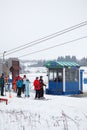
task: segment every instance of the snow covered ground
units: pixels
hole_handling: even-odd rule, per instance
[[[45,95],[45,98],[48,100],[34,100],[34,96],[35,94],[33,90],[31,90],[29,98],[24,98],[24,96],[22,93],[23,98],[18,98],[16,97],[16,93],[12,92],[12,98],[9,98],[9,93],[7,92],[6,96],[8,99],[8,105],[5,104],[5,102],[0,102],[0,130],[40,130],[87,130],[87,94],[86,97],[77,97],[63,96],[59,96]]]
[[[25,98],[23,93],[22,96],[24,98],[20,98],[16,97],[16,93],[12,92],[12,98],[9,98],[9,93],[7,92],[5,97],[3,98],[8,98],[8,105],[5,104],[5,102],[0,102],[0,130],[87,130],[87,96],[86,89],[84,96],[62,96],[45,95],[46,100],[34,100],[35,93],[33,89],[33,87],[31,87],[30,92],[30,96],[28,99],[27,97]],[[31,76],[31,77],[35,78],[32,76]],[[44,75],[45,77],[45,74]]]

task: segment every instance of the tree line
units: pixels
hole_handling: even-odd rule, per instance
[[[0,75],[2,73],[3,65],[5,69],[5,71],[8,66],[8,71],[12,65],[12,60],[19,60],[22,73],[23,73],[23,71],[25,68],[24,64],[27,62],[27,63],[30,62],[32,63],[33,61],[33,64],[29,64],[30,67],[40,67],[44,66],[44,65],[48,60],[43,59],[45,60],[40,59],[42,60],[21,60],[20,58],[20,60],[17,58],[8,58],[10,59],[6,59],[4,64],[2,59],[0,59]],[[58,56],[58,58],[56,59],[52,59],[50,60],[57,61],[72,61],[77,63],[81,66],[87,66],[87,58],[83,57],[82,59],[77,59],[76,56],[71,56],[73,57],[69,56],[64,56],[66,57],[62,56]]]
[[[53,59],[53,61],[71,61],[72,63],[72,61],[77,63],[81,66],[87,66],[87,58],[85,58],[85,57],[81,59],[77,59],[76,56],[71,56],[73,57],[69,56],[64,56],[66,57],[62,56],[58,56],[58,58],[57,59]],[[35,67],[41,67],[49,60],[37,60],[37,64],[30,65],[30,66]]]

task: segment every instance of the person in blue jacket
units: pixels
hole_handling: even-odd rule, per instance
[[[8,76],[8,91],[10,92],[11,91],[12,79],[11,80],[10,76]]]
[[[29,87],[30,89],[30,83],[29,79],[26,79],[25,86],[25,97],[30,97],[30,92]]]
[[[17,97],[21,97],[21,92],[23,84],[23,82],[21,78],[20,77],[17,81],[16,85],[17,87]]]

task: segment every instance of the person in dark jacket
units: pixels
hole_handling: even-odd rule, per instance
[[[23,85],[22,89],[23,93],[25,92],[26,80],[26,75],[24,75],[23,78]]]
[[[44,87],[43,89],[44,85],[46,88],[46,84],[44,84],[43,77],[44,76],[40,76],[39,83],[40,81],[40,89],[41,87],[40,92],[40,97],[43,98],[44,98]]]
[[[0,78],[0,84],[1,92],[1,96],[4,96],[4,85],[5,83],[4,78],[4,74],[2,74]]]

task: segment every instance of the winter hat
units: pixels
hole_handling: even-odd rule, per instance
[[[40,76],[41,79],[43,76]]]
[[[29,81],[29,79],[26,79],[26,81]]]
[[[38,79],[38,77],[35,78]]]
[[[23,76],[26,78],[26,75]]]

